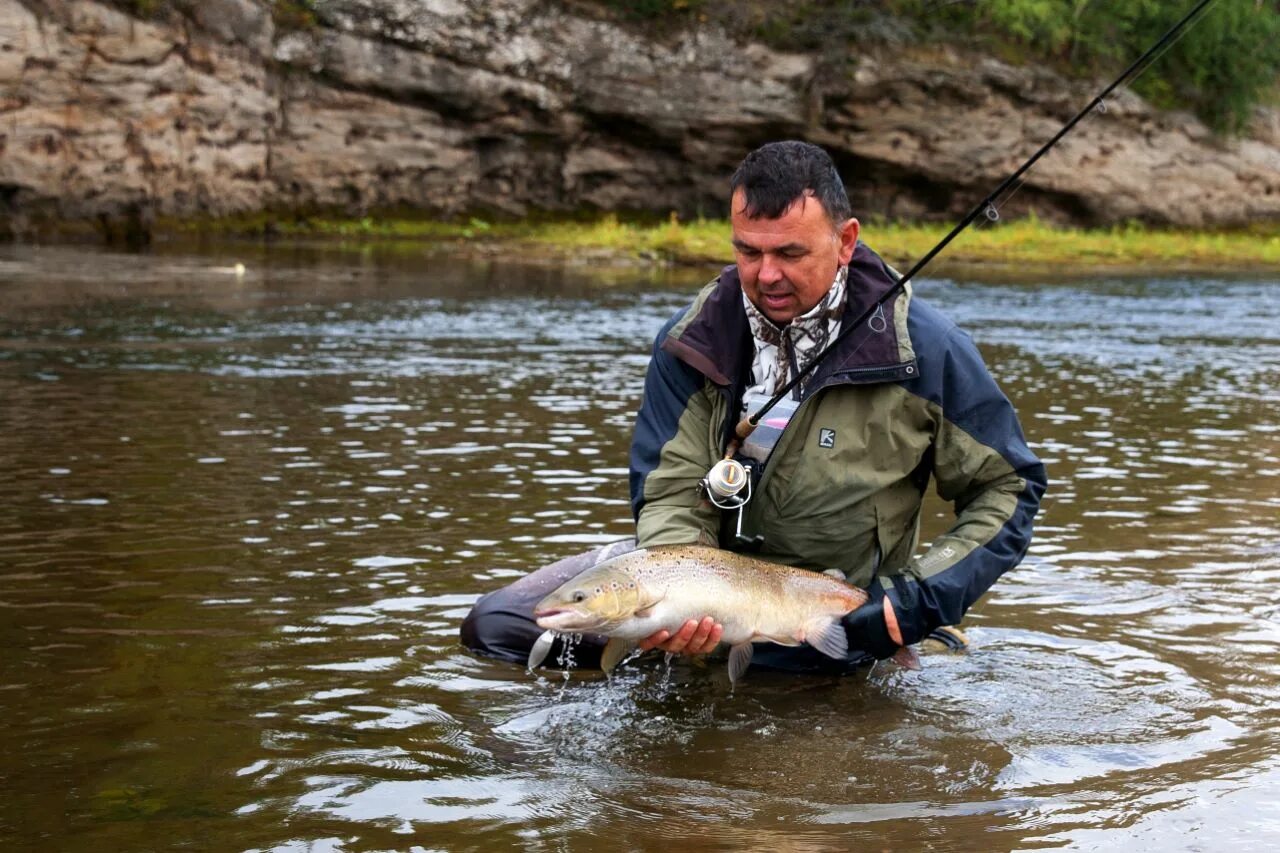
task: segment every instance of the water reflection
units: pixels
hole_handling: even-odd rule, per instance
[[[1280,293],[1273,282],[1208,280],[1001,285],[933,279],[918,288],[976,334],[1054,480],[1029,558],[973,614],[971,655],[927,655],[921,674],[884,667],[845,681],[753,673],[732,695],[722,671],[640,658],[613,678],[540,676],[471,656],[456,646],[457,626],[477,596],[543,563],[630,534],[624,453],[652,333],[702,278],[594,281],[578,272],[364,252],[233,248],[216,255],[175,251],[147,256],[10,248],[0,254],[0,458],[8,475],[0,484],[0,701],[0,745],[12,759],[1,785],[0,834],[61,847],[147,848],[159,836],[226,849],[334,850],[501,846],[615,848],[618,839],[823,851],[861,842],[903,847],[1168,846],[1191,834],[1208,848],[1279,840],[1280,606],[1280,479]],[[950,509],[930,502],[926,538],[941,530]]]

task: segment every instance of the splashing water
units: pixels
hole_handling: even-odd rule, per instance
[[[559,634],[562,641],[562,646],[556,661],[563,671],[564,677],[567,681],[570,675],[570,671],[578,665],[574,655],[575,647],[581,642],[583,634],[579,633]]]

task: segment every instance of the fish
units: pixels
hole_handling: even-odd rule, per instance
[[[557,633],[595,633],[609,637],[602,656],[602,669],[609,674],[636,646],[639,641],[664,628],[673,634],[688,620],[710,616],[723,626],[722,641],[730,646],[728,669],[730,681],[735,685],[751,663],[754,642],[771,642],[790,647],[806,643],[833,659],[844,660],[848,653],[847,636],[840,619],[870,599],[866,591],[830,575],[789,567],[710,547],[691,545],[638,549],[601,562],[558,587],[536,605],[532,614],[538,626],[547,630],[535,641],[527,663],[531,671],[547,657]],[[919,669],[918,656],[907,646],[894,659],[911,669]]]

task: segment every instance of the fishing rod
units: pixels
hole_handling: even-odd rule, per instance
[[[750,499],[750,478],[741,464],[732,458],[741,444],[756,428],[766,413],[786,397],[856,329],[875,316],[881,317],[881,326],[870,325],[872,333],[884,332],[883,305],[905,290],[905,285],[979,217],[985,215],[993,222],[999,218],[996,201],[1043,157],[1087,115],[1096,109],[1105,112],[1105,98],[1131,78],[1150,59],[1175,40],[1213,0],[1200,0],[1196,5],[1072,118],[1046,143],[972,209],[949,233],[867,308],[854,322],[844,326],[834,339],[757,411],[741,420],[735,428],[735,438],[731,441],[724,458],[712,468],[703,483],[712,502],[724,509],[739,507]],[[747,496],[735,500],[744,485],[747,489]],[[728,506],[717,500],[717,496],[729,501]]]

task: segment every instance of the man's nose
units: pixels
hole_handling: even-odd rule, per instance
[[[773,284],[783,279],[783,275],[781,270],[775,259],[770,254],[765,253],[762,258],[761,266],[758,275],[758,279],[761,283],[768,284]]]

